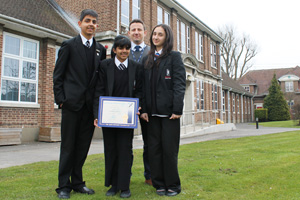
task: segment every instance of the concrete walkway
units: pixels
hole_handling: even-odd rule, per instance
[[[59,160],[60,145],[59,141],[58,143],[33,142],[20,145],[10,146],[0,146],[0,168],[5,168],[13,166],[22,165],[37,162],[44,161]],[[226,139],[250,136],[255,136],[290,131],[294,131],[296,130],[300,132],[300,129],[292,128],[277,128],[264,127],[260,126],[259,129],[256,129],[255,125],[241,124],[237,124],[231,128],[230,127],[230,131],[219,131],[222,130],[226,130],[220,125],[212,126],[207,128],[198,130],[188,134],[182,135],[180,142],[180,144],[185,144],[204,141],[213,140]],[[103,153],[103,141],[99,139],[93,139],[90,150],[88,155]],[[133,149],[139,149],[143,148],[143,142],[141,136],[136,136],[133,141]]]

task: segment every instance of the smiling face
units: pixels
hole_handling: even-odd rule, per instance
[[[87,39],[91,39],[93,36],[96,30],[98,25],[97,26],[97,21],[96,17],[94,17],[90,15],[86,15],[83,19],[82,21],[78,21],[78,24],[81,29],[81,34]]]
[[[166,38],[166,33],[164,29],[161,27],[159,26],[155,28],[152,35],[152,41],[155,46],[157,51],[161,50],[163,48]]]
[[[117,58],[120,62],[124,62],[128,57],[130,52],[130,47],[118,47],[116,48],[117,49],[113,48],[113,52],[115,53]]]
[[[130,36],[131,41],[135,43],[137,45],[141,44],[144,40],[144,36],[145,37],[147,32],[145,31],[142,23],[132,23],[130,26],[128,33],[129,38]]]

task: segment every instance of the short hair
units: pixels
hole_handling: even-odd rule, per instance
[[[84,11],[83,9],[80,15],[80,21],[82,21],[83,20],[85,16],[89,15],[96,18],[98,21],[98,16],[97,12],[91,9],[85,9]]]
[[[115,55],[115,52],[114,54],[113,49],[116,49],[117,47],[130,49],[131,47],[131,43],[130,39],[126,36],[122,35],[119,35],[115,38],[114,43],[112,47],[111,56],[112,57],[116,56]]]
[[[146,29],[144,22],[140,19],[134,19],[130,22],[129,26],[129,30],[130,32],[130,28],[131,24],[136,23],[140,23],[144,26],[143,27],[145,31]]]

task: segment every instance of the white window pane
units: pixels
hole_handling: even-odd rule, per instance
[[[185,53],[186,51],[186,32],[185,27],[186,27],[184,23],[182,21],[181,24],[181,51]]]
[[[129,26],[129,1],[127,0],[122,0],[121,3],[121,23],[127,25],[125,26]]]
[[[36,100],[36,84],[30,83],[23,83],[22,81],[21,86],[21,101],[26,102],[35,102]]]
[[[163,22],[163,12],[162,8],[158,6],[157,9],[157,24],[162,24]]]
[[[5,57],[4,60],[4,76],[15,77],[19,77],[19,60]]]
[[[138,0],[133,0],[132,3],[132,19],[139,19],[140,17],[140,1]]]
[[[36,63],[29,62],[25,61],[23,61],[23,71],[22,78],[35,80],[36,78]]]
[[[25,39],[23,46],[23,55],[24,57],[36,59],[37,51],[37,44],[33,42],[27,41]]]
[[[19,83],[18,81],[2,80],[1,89],[1,100],[16,101],[18,101],[19,87]]]
[[[168,25],[170,25],[170,14],[167,12],[165,12],[164,15],[164,23]]]
[[[20,39],[7,35],[5,37],[5,53],[7,53],[15,55],[19,55],[20,53]]]

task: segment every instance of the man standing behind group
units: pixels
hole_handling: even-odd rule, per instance
[[[130,54],[129,58],[137,62],[141,63],[143,58],[147,55],[150,49],[151,48],[144,43],[144,38],[148,32],[145,30],[145,26],[143,21],[139,19],[135,19],[130,22],[128,34],[131,40],[131,47]],[[143,160],[144,164],[144,169],[145,183],[151,185],[152,185],[150,169],[148,154],[148,150],[147,129],[147,124],[144,120],[140,120],[141,127],[143,140],[144,144]]]
[[[82,176],[82,168],[88,153],[94,130],[93,106],[94,92],[95,85],[98,77],[98,70],[101,60],[106,59],[106,49],[93,38],[97,27],[97,21],[98,15],[94,10],[86,9],[81,12],[80,19],[78,23],[81,30],[80,35],[63,42],[58,54],[58,58],[55,67],[53,75],[53,84],[55,100],[56,104],[62,109],[61,134],[61,143],[58,181],[59,179],[59,186],[56,190],[59,198],[68,199],[72,190],[76,192],[88,194],[94,194],[94,190],[87,188]]]

